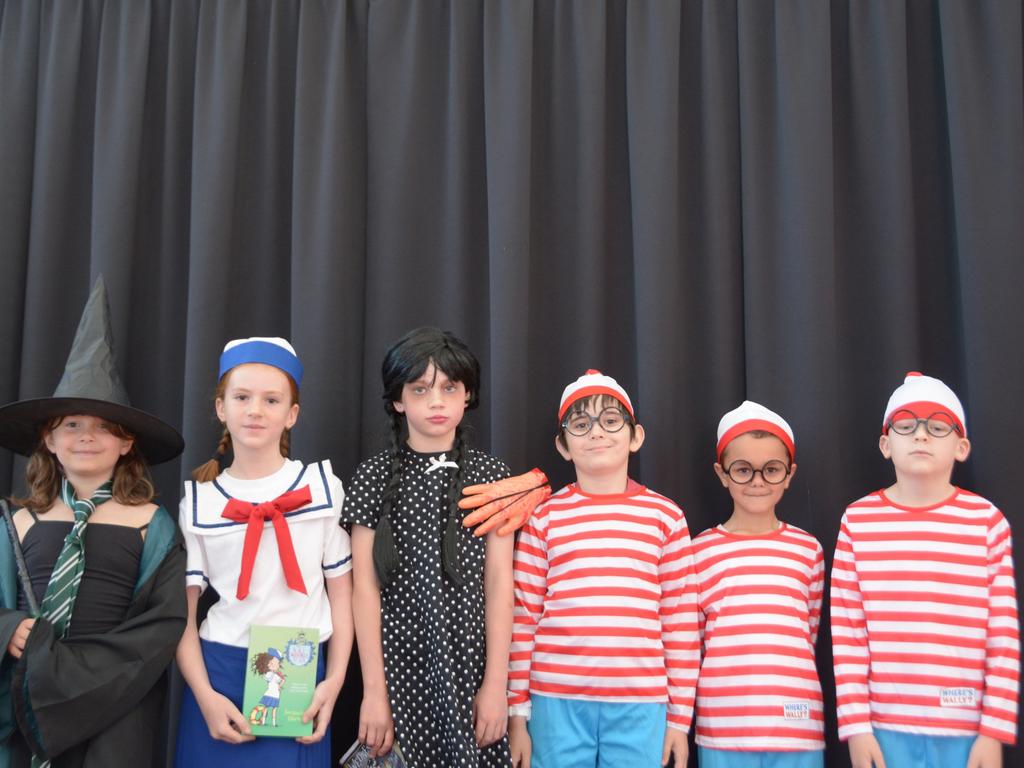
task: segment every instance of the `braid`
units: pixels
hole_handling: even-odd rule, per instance
[[[191,473],[192,479],[198,482],[209,482],[215,479],[220,473],[221,469],[220,458],[226,455],[232,446],[231,436],[226,426],[225,426],[214,455],[210,460],[195,468]]]
[[[460,570],[457,544],[461,515],[458,505],[466,480],[466,466],[469,462],[463,460],[466,452],[464,431],[461,423],[456,429],[454,443],[450,460],[459,465],[452,476],[448,491],[448,513],[442,541],[443,564],[445,571],[454,583],[460,586],[465,583],[465,576]]]
[[[390,518],[391,513],[401,488],[403,464],[401,438],[403,423],[402,415],[389,406],[389,479],[382,496],[380,514],[375,533],[373,548],[373,560],[378,579],[383,587],[391,583],[400,565]]]
[[[280,442],[280,452],[283,457],[287,459],[290,458],[290,429],[284,429],[281,435]]]

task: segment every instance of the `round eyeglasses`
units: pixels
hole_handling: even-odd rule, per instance
[[[595,423],[599,423],[606,433],[614,433],[620,431],[625,425],[627,421],[626,415],[619,407],[609,407],[602,410],[597,416],[593,416],[583,411],[576,411],[569,414],[563,421],[561,427],[573,436],[581,437],[590,433]]]
[[[936,412],[925,418],[919,418],[912,412],[908,410],[901,410],[894,413],[888,424],[890,430],[898,434],[906,436],[916,433],[919,425],[923,424],[928,434],[937,438],[943,438],[955,431],[959,434],[961,432],[960,427],[953,422],[948,414],[943,412]]]
[[[783,483],[790,471],[790,467],[784,462],[780,460],[771,460],[767,462],[760,468],[756,469],[748,462],[744,460],[738,460],[723,469],[732,481],[738,484],[747,484],[753,481],[755,475],[760,474],[765,483],[773,485]]]

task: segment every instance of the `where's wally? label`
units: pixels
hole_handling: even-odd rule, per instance
[[[810,704],[801,702],[788,702],[783,705],[784,709],[784,720],[810,720]]]
[[[978,692],[974,688],[968,687],[952,687],[940,689],[940,703],[942,707],[967,708],[975,708],[977,705],[977,696]]]

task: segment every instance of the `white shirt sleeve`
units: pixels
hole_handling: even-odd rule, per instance
[[[350,536],[340,524],[340,520],[344,497],[344,493],[341,481],[332,474],[329,481],[334,502],[334,515],[323,520],[324,530],[324,552],[322,564],[325,579],[330,579],[342,576],[352,570],[352,556]]]
[[[189,531],[186,522],[187,509],[189,504],[189,495],[187,491],[179,506],[179,527],[182,533],[187,553],[186,568],[186,587],[193,586],[198,586],[202,593],[209,585],[209,572],[206,554],[202,539]]]

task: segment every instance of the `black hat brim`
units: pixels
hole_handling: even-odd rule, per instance
[[[184,439],[174,427],[155,416],[133,407],[96,399],[71,397],[51,397],[25,400],[9,404],[0,408],[0,446],[26,456],[31,455],[39,445],[41,429],[53,418],[75,414],[92,415],[120,425],[133,434],[136,446],[149,466],[173,459],[181,454],[184,448]]]

